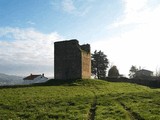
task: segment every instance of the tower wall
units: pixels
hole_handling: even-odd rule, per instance
[[[76,40],[71,40],[67,41],[55,42],[54,45],[55,49],[54,54],[54,73],[55,79],[77,79],[86,78],[90,78],[91,74],[90,72],[91,67],[90,62],[90,51],[89,52],[84,50],[79,44],[80,43]],[[90,49],[90,45],[89,48]],[[84,47],[85,49],[85,46]]]
[[[84,45],[82,45],[81,48],[81,62],[82,76],[83,79],[86,79],[91,77],[91,58],[90,49],[90,45],[88,44]]]

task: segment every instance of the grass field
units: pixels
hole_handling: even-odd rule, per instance
[[[92,119],[99,120],[160,120],[160,89],[154,89],[147,87],[134,84],[126,83],[115,83],[98,80],[81,80],[73,81],[69,83],[65,83],[58,84],[58,82],[53,82],[53,80],[45,84],[43,84],[32,86],[12,87],[0,88],[0,120],[31,120],[35,119],[40,120],[45,120],[49,119],[54,120],[94,120]]]

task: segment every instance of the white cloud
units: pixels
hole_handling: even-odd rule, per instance
[[[1,65],[7,65],[22,65],[34,66],[52,66],[53,68],[54,60],[54,42],[62,39],[62,37],[55,32],[48,34],[44,34],[35,30],[36,29],[31,28],[27,29],[24,29],[7,27],[5,28],[0,28],[0,55]],[[24,70],[25,72],[25,67]]]
[[[91,3],[95,1],[93,0],[86,0],[85,2],[80,0],[78,0],[75,2],[79,4],[78,5],[76,4],[75,3],[73,0],[62,0],[62,1],[61,5],[63,10],[68,13],[78,16],[83,16],[87,14],[90,10],[92,5]],[[53,3],[52,4],[53,6],[57,6],[57,4]]]
[[[63,0],[62,2],[62,6],[65,11],[69,13],[71,13],[76,10],[76,7],[74,5],[72,0]]]
[[[146,7],[146,3],[147,5],[148,0],[123,0],[123,1],[125,5],[125,13],[128,13],[126,14],[133,12],[137,12],[145,9]]]
[[[115,37],[105,39],[103,40],[92,43],[92,47],[97,49],[102,50],[107,54],[109,59],[116,65],[117,65],[120,70],[121,73],[127,75],[132,64],[133,65],[142,66],[142,68],[150,69],[151,70],[155,71],[158,65],[160,68],[160,62],[159,64],[160,59],[159,54],[158,56],[160,49],[159,45],[160,35],[159,33],[160,29],[160,4],[153,8],[154,7],[149,4],[149,0],[123,0],[124,4],[124,14],[117,19],[112,25],[112,28],[108,29],[111,30],[117,29],[120,32],[114,36]],[[130,29],[130,25],[135,25],[134,29]],[[124,29],[122,29],[128,27],[127,31]]]
[[[154,9],[152,5],[151,7],[149,0],[123,0],[124,8],[124,13],[121,17],[117,19],[118,20],[111,25],[114,27],[118,27],[127,25],[132,24],[137,25],[135,24],[140,24],[148,22],[150,22],[151,16],[154,12],[155,8]],[[157,6],[156,8],[158,8]]]
[[[29,20],[28,22],[27,20],[27,24],[31,25],[35,25],[35,23],[34,22]]]

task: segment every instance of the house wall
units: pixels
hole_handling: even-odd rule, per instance
[[[92,77],[91,76],[91,56],[90,51],[88,52],[82,50],[81,54],[82,58],[81,57],[82,61],[82,78],[85,79]]]
[[[153,72],[146,70],[139,70],[141,71],[137,71],[135,75],[135,77],[149,77],[153,76]]]
[[[43,76],[40,76],[34,79],[34,83],[42,83],[47,81],[49,79]]]
[[[81,45],[80,47],[79,42],[76,40],[70,40],[68,41],[55,42],[54,45],[55,48],[54,53],[54,73],[55,79],[78,79],[85,78],[87,77],[85,76],[90,76],[89,72],[86,71],[91,71],[86,69],[90,69],[91,68],[86,66],[90,66],[89,55],[90,55],[90,51],[89,49],[89,53],[86,49],[88,48],[84,45],[81,49]],[[88,44],[87,46],[89,46]],[[83,47],[83,51],[82,49]],[[84,75],[85,77],[83,77]],[[90,46],[89,48],[90,49]],[[84,72],[85,71],[87,72]]]
[[[24,83],[22,84],[27,84],[40,83],[41,83],[45,82],[49,79],[43,76],[39,76],[34,79],[32,80],[24,80]]]

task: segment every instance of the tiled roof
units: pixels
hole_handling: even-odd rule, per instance
[[[152,71],[144,69],[142,69],[137,72],[144,72],[142,71],[153,73]]]
[[[42,75],[31,75],[26,77],[22,80],[33,80],[37,77]]]

